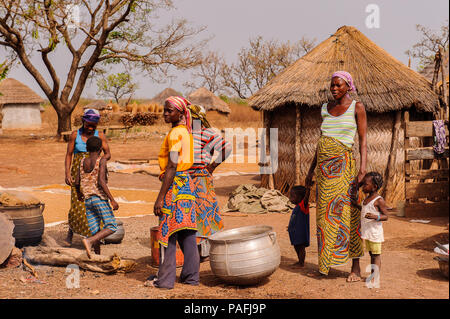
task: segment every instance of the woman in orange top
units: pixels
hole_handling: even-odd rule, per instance
[[[196,242],[196,234],[197,228],[196,221],[194,187],[190,176],[187,170],[193,165],[193,140],[191,132],[191,115],[187,107],[190,103],[182,97],[170,97],[165,101],[164,112],[164,119],[166,123],[172,123],[172,128],[164,140],[158,156],[160,168],[160,178],[162,185],[154,206],[154,214],[159,217],[159,228],[158,239],[161,249],[161,262],[156,278],[149,278],[146,285],[160,288],[173,289],[176,277],[176,244],[177,240],[184,255],[184,263],[180,277],[180,281],[185,284],[198,285],[200,260]]]

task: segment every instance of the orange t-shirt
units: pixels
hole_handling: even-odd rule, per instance
[[[160,168],[160,176],[165,172],[168,162],[170,152],[177,152],[178,156],[177,171],[184,171],[189,169],[193,164],[194,155],[193,153],[194,147],[192,134],[189,133],[185,125],[180,125],[171,129],[165,138],[161,147],[160,151],[158,155],[158,160]]]

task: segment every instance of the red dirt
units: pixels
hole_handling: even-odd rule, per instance
[[[177,283],[173,290],[160,290],[144,287],[143,282],[148,275],[157,273],[150,265],[150,228],[158,223],[155,216],[135,217],[123,219],[126,235],[122,244],[102,246],[103,253],[110,254],[116,252],[121,256],[136,259],[138,264],[134,273],[107,275],[81,271],[80,288],[74,289],[66,288],[67,269],[60,267],[36,266],[40,279],[47,283],[23,283],[20,278],[29,274],[20,269],[0,269],[0,298],[227,298],[370,298],[449,298],[449,281],[442,276],[433,257],[434,240],[448,244],[447,218],[432,218],[429,224],[411,223],[408,219],[392,216],[384,224],[386,241],[383,245],[381,277],[381,287],[377,289],[367,289],[364,281],[350,284],[345,281],[350,269],[350,265],[332,269],[327,277],[321,277],[317,270],[317,243],[315,239],[315,209],[311,209],[311,245],[307,250],[306,265],[304,269],[294,269],[289,266],[297,260],[294,250],[290,244],[286,229],[290,214],[272,214],[240,216],[238,212],[223,218],[227,229],[248,225],[264,224],[272,226],[276,232],[282,256],[280,267],[274,274],[257,286],[241,287],[224,284],[212,274],[208,261],[201,263],[200,284],[197,288]],[[49,139],[45,140],[21,137],[10,138],[0,135],[0,186],[7,188],[22,186],[33,186],[64,183],[64,159],[66,144]],[[161,138],[156,137],[149,140],[129,140],[125,145],[121,139],[110,141],[113,160],[156,157]],[[160,183],[157,178],[151,176],[110,173],[110,187],[159,190]],[[221,208],[227,202],[228,193],[243,183],[259,184],[258,176],[228,176],[215,180],[215,186]],[[67,230],[67,224],[62,224],[54,227],[46,228],[45,232],[58,240],[63,239]],[[361,261],[363,277],[368,275],[366,268],[370,262],[370,257],[366,254]],[[82,249],[81,238],[75,236],[74,247]]]

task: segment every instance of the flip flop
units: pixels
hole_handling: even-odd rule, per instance
[[[347,278],[347,280],[345,281],[350,282],[358,282],[362,280],[361,277],[356,275],[357,274],[351,273]]]

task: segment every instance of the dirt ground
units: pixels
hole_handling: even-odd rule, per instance
[[[298,298],[326,299],[331,298],[388,298],[449,299],[449,281],[441,275],[434,257],[434,240],[448,244],[447,218],[432,218],[429,224],[413,223],[408,219],[392,215],[384,225],[385,239],[383,246],[381,276],[381,288],[367,289],[364,281],[350,284],[345,281],[350,269],[350,264],[332,269],[327,277],[320,276],[317,270],[317,242],[315,238],[315,209],[311,208],[311,246],[307,248],[306,265],[304,269],[295,269],[289,266],[297,260],[286,229],[291,214],[246,215],[239,213],[231,213],[224,217],[225,229],[251,225],[269,225],[274,228],[281,251],[281,264],[275,273],[257,286],[243,287],[225,284],[212,274],[208,260],[201,264],[200,286],[192,287],[177,283],[172,291],[143,287],[144,280],[151,274],[155,274],[158,269],[151,267],[150,227],[157,225],[157,218],[152,215],[153,201],[161,184],[156,177],[147,175],[110,173],[110,185],[118,195],[129,201],[141,200],[146,203],[122,203],[117,215],[123,221],[126,234],[122,243],[117,245],[106,245],[102,247],[104,254],[116,253],[120,256],[136,259],[137,268],[131,273],[110,275],[81,271],[80,288],[66,289],[67,270],[62,267],[35,266],[39,277],[44,283],[23,283],[19,277],[29,274],[18,268],[0,269],[0,298],[202,298],[281,298],[285,299]],[[66,143],[56,141],[48,136],[2,134],[0,138],[0,187],[5,188],[25,188],[46,203],[44,215],[46,225],[66,219],[70,198],[64,185],[64,159]],[[110,141],[113,160],[124,160],[136,158],[155,158],[162,138],[160,133],[145,139],[130,139],[125,143],[119,138]],[[259,175],[232,175],[219,177],[214,182],[220,206],[224,207],[230,192],[243,183],[260,184]],[[46,227],[45,232],[58,240],[63,239],[67,231],[67,223]],[[255,172],[256,165],[225,164],[221,171]],[[360,261],[364,279],[369,275],[370,258],[367,253]],[[82,249],[81,237],[75,236],[73,247]],[[59,189],[62,193],[47,193],[51,189]]]

